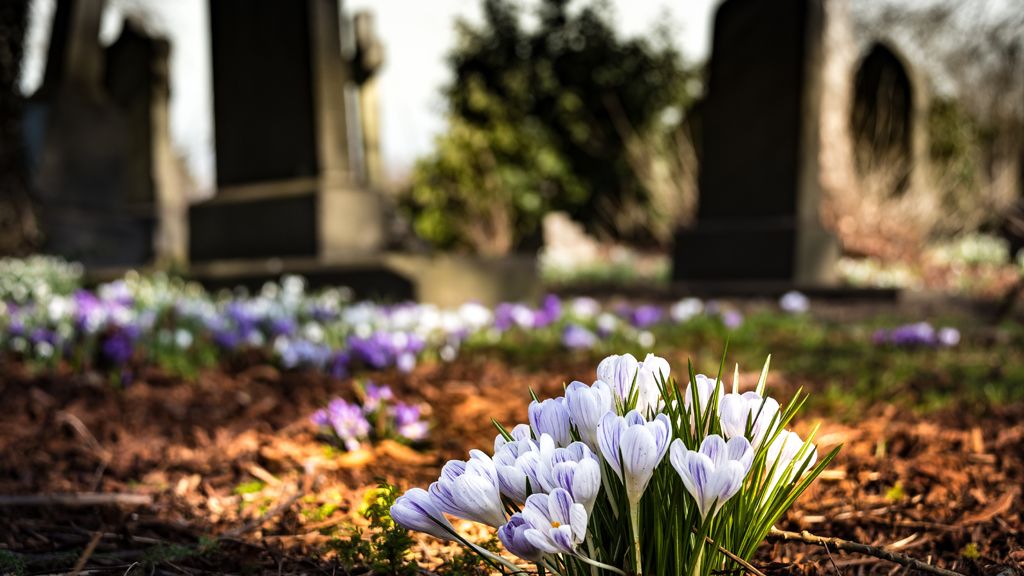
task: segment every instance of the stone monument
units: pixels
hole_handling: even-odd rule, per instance
[[[824,16],[822,0],[725,0],[716,13],[706,99],[703,108],[699,200],[696,226],[677,234],[673,263],[673,280],[686,283],[726,283],[749,282],[810,285],[829,283],[834,273],[832,263],[838,252],[836,243],[820,224],[819,211],[821,192],[819,153]]]
[[[343,55],[339,0],[210,0],[210,12],[217,191],[213,199],[190,207],[190,258],[193,263],[274,258],[307,260],[323,263],[344,263],[376,253],[384,239],[378,196],[358,184],[353,165],[351,114],[347,113],[345,93],[353,81],[351,62]]]
[[[181,259],[185,235],[166,232],[174,227],[170,205],[182,206],[184,190],[157,167],[170,151],[169,134],[166,126],[168,85],[166,71],[170,45],[164,40],[150,37],[135,23],[127,21],[118,40],[105,50],[98,41],[104,0],[59,0],[55,12],[43,84],[27,105],[25,126],[33,184],[40,200],[40,217],[45,250],[96,267],[142,266],[158,259]]]
[[[361,182],[374,189],[378,189],[383,185],[384,177],[380,146],[380,129],[378,83],[377,75],[384,62],[384,51],[383,44],[376,34],[373,13],[364,11],[354,14],[353,23],[355,42],[355,51],[353,59],[355,82],[358,88],[358,107],[360,119],[361,153]]]

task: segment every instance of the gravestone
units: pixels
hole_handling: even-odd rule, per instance
[[[380,211],[376,195],[358,186],[351,165],[351,132],[344,94],[352,81],[351,66],[342,53],[339,0],[211,0],[209,4],[211,34],[217,191],[213,199],[190,207],[190,258],[192,263],[273,258],[303,258],[336,263],[377,251],[383,240]]]
[[[144,266],[174,247],[156,241],[157,223],[162,205],[158,198],[182,194],[182,190],[168,190],[155,168],[158,147],[169,146],[167,131],[154,128],[153,118],[167,113],[167,84],[166,71],[169,47],[165,41],[149,37],[131,22],[126,23],[119,38],[106,50],[99,44],[99,28],[104,6],[103,0],[59,0],[55,12],[43,84],[27,105],[25,126],[28,137],[33,184],[40,199],[40,220],[44,237],[44,250],[95,267]]]
[[[673,280],[694,283],[767,282],[781,284],[818,284],[830,281],[837,245],[821,226],[818,211],[820,198],[819,147],[823,50],[823,0],[726,0],[716,14],[706,96],[703,108],[698,213],[695,227],[677,233],[673,264]]]

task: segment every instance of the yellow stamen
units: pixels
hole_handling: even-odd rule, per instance
[[[551,523],[551,527],[553,528],[557,528],[561,526],[561,524],[557,521],[552,521]]]

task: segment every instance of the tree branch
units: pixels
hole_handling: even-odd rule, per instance
[[[791,541],[820,546],[829,551],[841,551],[859,553],[902,565],[909,568],[941,576],[965,576],[960,573],[935,566],[918,560],[909,556],[890,551],[880,547],[853,542],[833,537],[823,537],[812,534],[807,531],[795,532],[779,530],[773,527],[768,536],[768,540],[777,541]]]

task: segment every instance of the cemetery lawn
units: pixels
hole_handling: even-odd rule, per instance
[[[95,574],[305,573],[310,574],[366,573],[342,562],[350,534],[367,523],[358,513],[365,491],[384,479],[403,488],[428,485],[446,459],[465,457],[467,449],[492,445],[491,416],[508,425],[524,421],[531,387],[540,397],[556,394],[569,379],[590,380],[604,350],[570,353],[514,344],[468,350],[452,363],[424,363],[408,374],[391,371],[368,375],[377,383],[390,385],[400,398],[432,405],[432,443],[422,452],[389,442],[361,452],[341,453],[318,438],[307,417],[334,396],[352,397],[352,382],[310,372],[281,372],[259,358],[240,358],[188,381],[150,369],[125,389],[115,388],[102,375],[35,374],[16,362],[0,366],[0,573],[44,574],[86,569]],[[961,327],[965,340],[956,348],[899,350],[871,345],[870,334],[885,319],[851,321],[837,308],[812,323],[754,313],[730,337],[730,362],[741,362],[741,385],[752,388],[765,353],[773,352],[769,391],[786,398],[802,385],[813,397],[795,427],[802,436],[820,422],[817,440],[821,453],[843,443],[839,457],[778,526],[882,546],[970,575],[1024,562],[1021,484],[1024,473],[1024,330],[1018,325]],[[655,348],[681,373],[689,356],[699,370],[714,373],[722,351],[721,336],[699,326],[682,334],[661,336]],[[762,546],[754,563],[767,573],[836,574],[825,551],[801,544],[772,542]],[[427,573],[474,574],[473,570],[443,566],[457,549],[418,536],[412,550]],[[894,566],[863,555],[831,554],[841,573],[892,573]],[[100,499],[99,503],[59,501],[54,494]]]

